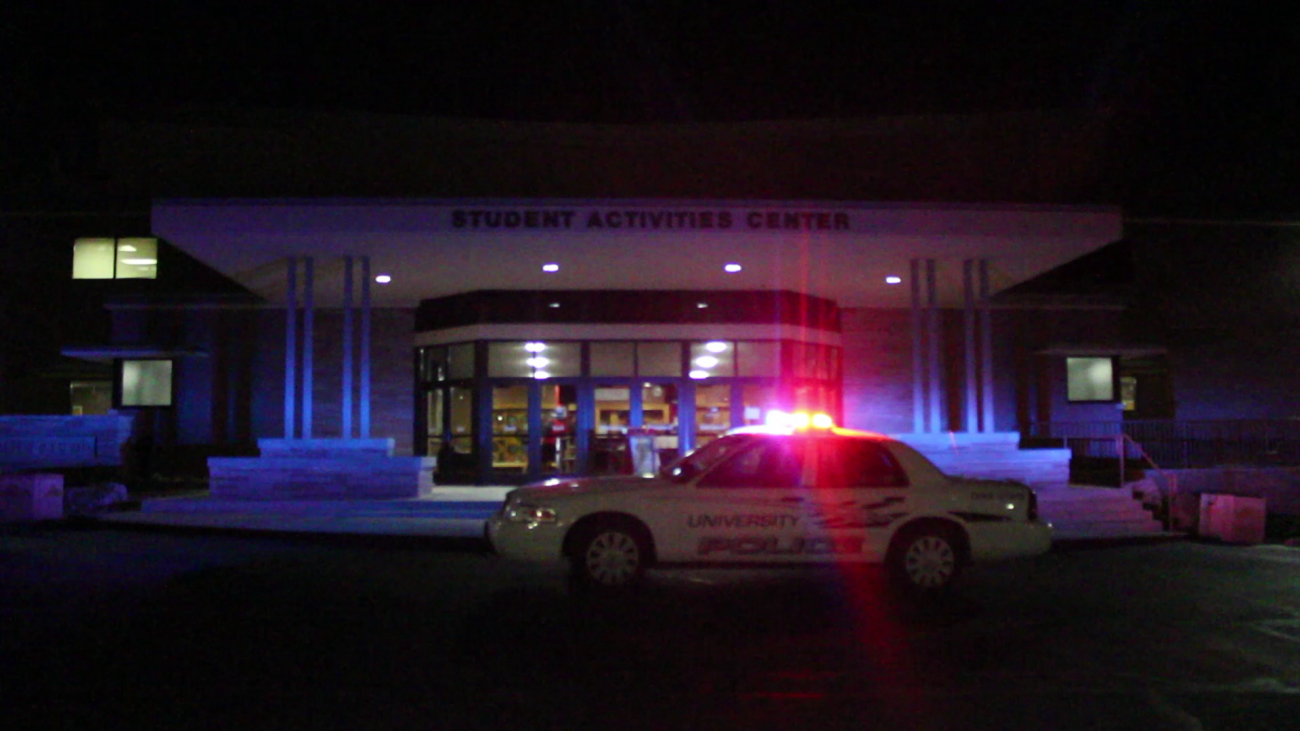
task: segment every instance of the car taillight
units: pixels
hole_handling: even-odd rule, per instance
[[[1036,494],[1031,488],[1028,492],[1028,505],[1027,514],[1028,520],[1036,520],[1038,517],[1038,503]]]

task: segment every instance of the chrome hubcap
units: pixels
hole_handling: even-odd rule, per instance
[[[640,562],[639,549],[634,539],[626,533],[615,531],[599,533],[590,543],[585,553],[585,565],[590,576],[597,583],[608,586],[619,586],[629,583],[636,574]]]
[[[910,581],[918,586],[932,588],[944,585],[952,578],[956,567],[956,555],[951,545],[941,536],[924,536],[910,544],[904,556],[904,568]]]

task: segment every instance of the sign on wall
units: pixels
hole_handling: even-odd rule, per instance
[[[520,208],[460,208],[451,210],[451,225],[454,230],[578,230],[712,231],[729,232],[752,231],[783,231],[850,232],[852,228],[850,214],[846,211],[830,209],[811,209],[805,210],[756,208],[750,209],[669,208],[659,209],[600,207],[577,208],[524,207]]]

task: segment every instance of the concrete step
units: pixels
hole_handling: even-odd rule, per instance
[[[1058,539],[1119,538],[1161,535],[1165,533],[1162,523],[1154,517],[1130,489],[1122,488],[1088,487],[1071,486],[1063,489],[1041,490],[1037,492],[1040,515],[1054,526],[1054,536]]]

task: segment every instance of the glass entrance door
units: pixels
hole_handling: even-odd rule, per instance
[[[677,458],[681,447],[680,414],[679,406],[680,388],[677,382],[643,382],[640,387],[639,412],[633,410],[630,442],[632,448],[633,472],[640,474],[653,474],[664,464]]]

